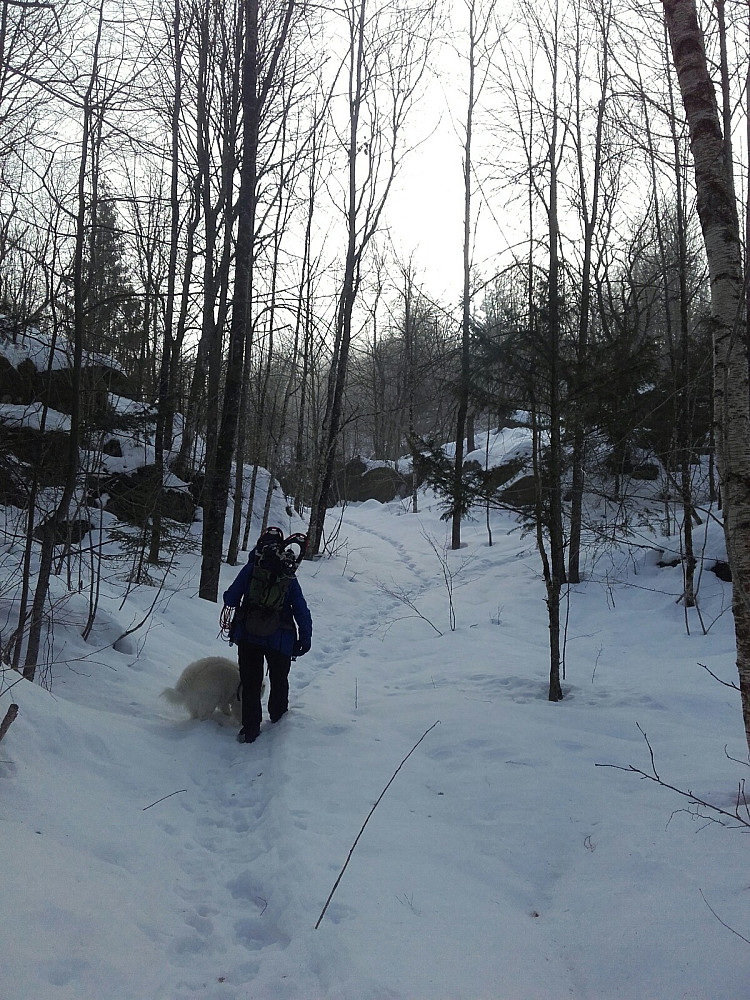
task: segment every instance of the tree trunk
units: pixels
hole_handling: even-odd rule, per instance
[[[560,679],[560,616],[559,612],[561,589],[560,583],[551,568],[546,548],[544,533],[545,516],[544,511],[543,473],[540,467],[541,448],[540,439],[540,424],[536,404],[532,401],[531,412],[532,434],[532,462],[535,484],[535,522],[537,546],[541,558],[545,585],[548,615],[550,662],[548,700],[556,702],[564,699]]]
[[[337,445],[341,421],[352,329],[352,317],[359,280],[359,262],[364,246],[357,246],[357,173],[358,131],[363,102],[364,53],[366,0],[360,0],[359,6],[351,8],[349,67],[350,110],[348,152],[347,250],[342,287],[339,297],[337,315],[336,348],[329,380],[328,402],[323,423],[319,481],[312,507],[308,536],[307,559],[320,553],[326,512],[333,479]]]
[[[679,295],[679,337],[676,344],[669,338],[674,384],[674,392],[676,451],[676,466],[679,471],[679,488],[683,509],[683,534],[682,541],[684,586],[683,599],[686,607],[695,607],[695,571],[697,563],[694,551],[692,527],[693,511],[690,459],[692,450],[691,417],[691,383],[689,361],[689,317],[687,281],[688,259],[685,186],[683,159],[677,128],[672,81],[672,74],[668,73],[668,88],[670,104],[670,127],[674,161]],[[668,271],[663,264],[665,294],[668,298]],[[661,253],[664,258],[663,241],[660,241]],[[671,319],[667,316],[668,326]]]
[[[565,577],[565,566],[562,493],[563,481],[562,417],[560,391],[561,326],[560,307],[560,281],[558,195],[558,158],[560,154],[558,130],[558,38],[556,33],[551,67],[552,71],[553,122],[549,150],[550,179],[549,186],[548,227],[549,245],[548,306],[549,436],[548,490],[549,502],[549,532],[553,589],[558,600]],[[556,612],[559,636],[559,607]],[[551,623],[554,610],[550,607]]]
[[[202,327],[189,392],[180,450],[173,467],[177,475],[186,480],[195,470],[195,442],[201,423],[205,418],[205,480],[209,487],[202,498],[203,503],[209,502],[216,445],[221,374],[221,349],[226,318],[231,262],[234,252],[234,185],[236,177],[239,145],[238,126],[241,90],[243,31],[243,3],[238,0],[231,8],[233,32],[227,34],[227,9],[214,10],[203,6],[195,30],[198,59],[195,118],[195,149],[198,171],[195,183],[196,223],[202,212],[203,220]],[[221,38],[220,57],[229,69],[221,73],[219,107],[213,108],[211,98],[215,92],[212,82],[212,41]],[[219,152],[218,163],[214,163],[212,152],[216,148]],[[177,330],[180,336],[184,325],[180,323]],[[217,245],[223,233],[222,246]]]
[[[306,415],[308,400],[308,389],[309,371],[312,352],[312,229],[315,206],[316,181],[318,168],[317,137],[314,129],[311,139],[311,162],[309,179],[305,236],[298,303],[298,326],[302,325],[303,332],[302,361],[300,377],[300,390],[296,436],[294,450],[294,481],[295,485],[294,508],[298,514],[302,515],[305,505],[309,500],[309,481],[307,464],[306,429]]]
[[[711,315],[714,351],[714,394],[718,472],[721,480],[728,554],[733,578],[733,607],[739,679],[746,736],[750,751],[750,413],[748,409],[748,368],[740,322],[743,316],[743,276],[738,214],[714,88],[708,70],[706,55],[694,0],[662,0],[673,57],[689,127],[695,170],[698,209],[708,261],[711,292]]]
[[[459,549],[461,544],[461,523],[463,508],[463,474],[464,448],[469,400],[470,352],[471,239],[472,150],[472,136],[475,105],[475,86],[477,31],[473,3],[468,3],[469,21],[468,95],[465,138],[463,154],[464,209],[463,218],[463,282],[461,344],[453,481],[453,511],[451,525],[451,546],[453,550]]]
[[[601,60],[601,90],[598,104],[596,130],[593,154],[593,171],[590,206],[587,197],[587,171],[583,157],[583,131],[580,103],[583,78],[580,63],[580,24],[576,48],[576,120],[578,183],[581,201],[580,208],[583,224],[583,260],[575,363],[574,394],[572,409],[573,437],[572,460],[571,505],[568,558],[568,578],[571,583],[580,583],[580,555],[585,477],[586,437],[582,409],[589,341],[589,333],[592,290],[593,245],[598,220],[602,162],[603,133],[609,86],[609,32],[613,11],[608,7],[603,13],[601,28],[602,55]]]
[[[91,77],[83,99],[83,117],[77,189],[76,235],[73,268],[73,365],[71,371],[72,400],[67,467],[62,494],[54,514],[46,526],[42,539],[37,583],[32,604],[28,642],[23,672],[25,679],[34,680],[40,648],[45,605],[48,594],[56,540],[60,526],[65,522],[74,492],[80,460],[79,451],[81,413],[81,376],[85,314],[83,266],[87,215],[86,184],[89,139],[91,134],[92,110],[92,95],[99,71],[98,60],[103,24],[103,0],[99,9],[97,34],[92,61]]]
[[[160,551],[163,489],[165,469],[165,445],[171,446],[174,405],[171,398],[170,373],[172,364],[173,328],[178,243],[180,224],[179,173],[179,134],[182,103],[182,82],[180,0],[174,0],[173,38],[174,84],[171,129],[170,227],[170,248],[162,355],[159,373],[159,390],[155,437],[155,491],[148,562],[153,565],[158,564]]]
[[[7,733],[10,727],[17,717],[19,710],[19,706],[13,702],[9,707],[2,722],[0,725],[0,743]]]
[[[200,598],[216,602],[218,595],[224,532],[242,384],[244,353],[251,310],[257,190],[258,144],[261,111],[277,72],[278,62],[287,41],[293,12],[296,6],[295,0],[288,0],[266,64],[268,68],[261,83],[258,71],[259,25],[259,0],[247,0],[246,40],[243,62],[242,102],[244,114],[243,137],[243,154],[238,202],[238,227],[235,260],[235,281],[224,396],[212,481],[209,487],[209,499],[204,511],[203,553],[199,591]]]
[[[412,467],[411,474],[411,507],[412,513],[418,513],[418,483],[417,464],[419,453],[415,443],[415,416],[414,412],[415,386],[415,341],[416,326],[412,301],[413,297],[413,279],[410,265],[403,270],[404,284],[404,342],[406,377],[406,391],[408,415],[408,440],[411,450]]]

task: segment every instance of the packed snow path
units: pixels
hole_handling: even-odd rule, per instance
[[[457,553],[444,553],[445,527],[432,510],[415,517],[398,506],[369,503],[347,510],[337,558],[302,565],[300,578],[315,624],[312,652],[292,665],[290,713],[249,747],[235,743],[236,726],[187,721],[157,697],[191,659],[228,650],[217,638],[218,608],[195,599],[196,562],[158,609],[144,643],[103,652],[108,614],[102,614],[96,657],[76,663],[87,648],[70,629],[50,695],[38,687],[23,693],[22,712],[2,750],[5,763],[3,851],[12,917],[0,929],[3,993],[7,1000],[323,1000],[635,1000],[739,1000],[750,981],[750,948],[713,916],[700,893],[728,924],[747,934],[746,837],[678,811],[684,803],[653,785],[596,763],[649,765],[639,725],[648,732],[665,777],[729,804],[741,771],[724,758],[723,744],[742,754],[741,721],[735,699],[695,665],[698,659],[724,674],[731,668],[731,638],[719,623],[706,641],[686,634],[665,574],[644,560],[637,583],[616,593],[591,583],[572,598],[565,702],[546,702],[548,634],[537,556],[510,519],[496,518],[492,549],[479,525],[465,527],[466,546]],[[363,821],[402,758],[435,720],[440,720],[405,766],[372,816],[318,930],[313,928]],[[705,613],[727,599],[712,577],[705,592]],[[114,635],[126,621],[114,593],[109,605]],[[147,607],[153,595],[142,591],[131,599]],[[446,571],[457,623],[452,631]],[[224,567],[223,587],[237,571]]]

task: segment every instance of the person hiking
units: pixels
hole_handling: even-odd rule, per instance
[[[268,665],[270,687],[268,710],[271,722],[276,723],[288,711],[289,677],[292,659],[302,656],[310,650],[312,637],[312,619],[299,582],[294,574],[304,552],[306,541],[305,535],[293,535],[286,540],[280,528],[267,528],[261,534],[245,565],[223,596],[224,607],[236,609],[229,634],[230,642],[237,643],[241,688],[242,727],[237,738],[240,743],[253,743],[259,735],[262,715],[261,694],[264,672],[264,660]],[[294,546],[299,547],[299,553],[294,553]]]

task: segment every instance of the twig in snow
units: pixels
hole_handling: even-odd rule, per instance
[[[315,930],[319,928],[323,918],[348,865],[359,840],[368,822],[390,786],[405,763],[432,729],[441,723],[439,719],[427,729],[398,766],[371,809],[366,818],[350,849],[346,860],[337,878],[315,925]]]
[[[378,587],[382,593],[400,602],[415,612],[415,616],[422,620],[428,624],[441,638],[444,634],[418,609],[413,598],[404,588],[399,588],[394,585],[393,589],[388,588],[384,583],[378,582]]]
[[[596,658],[592,674],[591,683],[594,684],[595,675],[599,660],[604,648],[600,645]]]
[[[141,811],[145,811],[149,809],[174,795],[182,793],[187,791],[187,789],[180,789],[166,795],[147,806]]]
[[[704,902],[710,911],[720,924],[730,931],[746,943],[750,945],[750,939],[745,937],[733,928],[722,919],[711,906],[706,899],[703,891],[699,889],[700,894]]]

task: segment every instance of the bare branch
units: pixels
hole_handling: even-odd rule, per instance
[[[660,776],[656,768],[653,749],[644,730],[638,724],[638,729],[642,734],[649,750],[651,765],[651,773],[645,771],[632,765],[625,766],[619,765],[596,763],[595,767],[607,767],[636,774],[674,792],[680,796],[689,800],[691,804],[706,809],[720,817],[738,823],[743,827],[750,829],[750,807],[746,796],[744,778],[739,784],[737,798],[734,813],[726,810],[697,796],[690,790],[683,790],[663,780]],[[730,825],[719,819],[715,821],[725,825]]]
[[[439,719],[427,729],[398,766],[371,809],[353,843],[346,860],[327,899],[315,926],[317,931],[334,894],[341,880],[360,838],[368,822],[390,786],[406,762],[431,730],[441,723]]]
[[[714,673],[704,664],[699,662],[698,665],[708,672],[711,676],[721,684],[734,690],[739,691],[740,689],[738,685],[732,682],[728,682],[721,679]]]
[[[700,894],[704,902],[710,911],[720,924],[730,931],[746,943],[750,945],[750,940],[738,932],[723,920],[718,915],[705,898],[703,891],[699,889]]]

